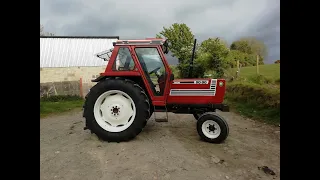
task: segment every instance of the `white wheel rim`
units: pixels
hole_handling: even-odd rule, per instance
[[[121,91],[117,90],[110,90],[100,95],[97,99],[94,106],[94,116],[96,121],[100,127],[107,131],[112,132],[120,132],[126,130],[133,122],[135,118],[136,114],[136,108],[134,103],[131,97],[127,94]]]
[[[212,120],[209,120],[205,121],[202,125],[202,131],[205,136],[211,139],[214,139],[218,137],[221,133],[221,129],[219,125],[219,124]]]

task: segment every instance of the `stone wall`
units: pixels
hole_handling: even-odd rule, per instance
[[[62,82],[54,82],[40,83],[40,97],[50,96],[59,95],[79,95],[81,94],[80,85],[80,81],[66,81]]]
[[[99,76],[100,73],[105,71],[106,66],[101,66],[97,67],[77,67],[55,68],[40,68],[40,87],[42,83],[43,85],[42,90],[43,88],[53,84],[59,86],[59,90],[63,90],[63,88],[65,92],[60,91],[60,95],[64,94],[63,95],[77,92],[80,96],[80,78],[82,81],[82,88],[83,96],[85,96],[91,87],[95,85],[96,84],[90,81],[94,79]]]

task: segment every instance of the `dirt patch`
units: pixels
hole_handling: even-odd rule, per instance
[[[53,116],[40,120],[40,180],[59,179],[88,179],[93,180],[98,179],[131,180],[170,179],[183,179],[187,180],[202,179],[213,179],[217,180],[228,179],[246,180],[267,179],[280,179],[280,128],[268,125],[245,118],[233,113],[221,113],[228,121],[230,128],[230,134],[225,143],[217,145],[201,141],[196,131],[196,121],[192,115],[176,115],[169,112],[169,122],[158,123],[151,119],[142,133],[130,142],[116,143],[101,142],[95,135],[83,130],[84,122],[81,111],[75,111],[59,116]],[[262,170],[264,166],[273,171],[275,176]]]

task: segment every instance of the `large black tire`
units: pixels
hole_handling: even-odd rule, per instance
[[[143,88],[137,84],[133,81],[129,80],[130,82],[134,84],[134,86],[140,89],[140,91],[144,97],[145,99],[145,101],[148,105],[148,116],[146,120],[146,121],[145,125],[151,116],[153,112],[153,107],[151,107],[149,98],[148,97]]]
[[[218,144],[221,143],[228,137],[229,133],[229,127],[225,119],[216,113],[212,112],[208,112],[203,114],[199,117],[199,118],[197,122],[197,131],[202,140],[203,140],[210,143],[214,143]],[[206,127],[207,124],[212,126],[213,124],[215,130],[212,130],[212,133],[214,134],[210,134],[211,132],[207,132],[210,130],[209,127]],[[204,125],[204,129],[203,127]]]
[[[122,79],[128,81],[129,81],[134,84],[135,87],[140,89],[140,91],[145,98],[145,102],[149,105],[148,106],[149,111],[148,109],[149,114],[144,124],[144,128],[146,126],[147,122],[150,118],[153,112],[153,107],[151,107],[149,98],[145,92],[145,90],[140,86],[138,84],[131,80],[120,78],[118,79]]]
[[[150,119],[150,118],[154,112],[154,106],[151,106],[150,109],[150,114],[148,119]]]
[[[88,95],[87,95],[84,107],[84,116],[86,120],[86,127],[91,130],[91,132],[96,134],[100,139],[111,142],[118,142],[127,141],[132,139],[136,137],[142,130],[145,126],[150,115],[150,104],[147,96],[141,87],[137,84],[130,80],[117,78],[113,79],[109,78],[111,79],[106,79],[98,83],[93,87],[91,89]],[[106,92],[111,90],[116,90],[121,91],[127,94],[133,101],[135,105],[136,113],[135,117],[131,125],[126,129],[122,131],[118,132],[110,132],[101,127],[97,122],[94,115],[94,107],[95,103],[99,96]]]

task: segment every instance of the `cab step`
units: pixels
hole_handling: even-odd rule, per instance
[[[159,106],[161,107],[154,106],[154,117],[156,122],[168,122],[168,114],[166,106]],[[156,114],[158,112],[165,112],[166,114],[166,116],[165,117],[161,116],[163,117],[157,117]]]

